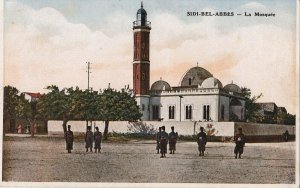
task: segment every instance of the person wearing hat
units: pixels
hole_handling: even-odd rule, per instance
[[[88,126],[87,129],[87,131],[85,135],[86,148],[86,152],[88,152],[89,147],[90,148],[90,152],[92,152],[93,144],[93,132],[91,130],[91,126]]]
[[[99,132],[99,128],[97,127],[95,127],[96,131],[94,134],[94,136],[95,146],[94,144],[95,154],[97,151],[97,149],[99,153],[101,153],[100,149],[101,151],[101,146],[102,134],[103,133]]]
[[[199,154],[199,156],[204,156],[205,147],[207,142],[207,136],[205,132],[204,133],[204,128],[202,127],[200,127],[200,133],[197,134],[197,139]]]
[[[71,125],[68,125],[68,130],[66,132],[66,150],[68,150],[68,153],[71,153],[71,151],[73,148],[73,142],[74,138],[73,133],[71,130]]]
[[[165,126],[162,126],[161,130],[162,129],[160,142],[161,148],[161,158],[165,158],[166,157],[165,155],[167,152],[168,136],[168,133],[165,132]]]
[[[238,155],[240,159],[241,158],[241,154],[242,156],[244,150],[243,149],[245,145],[245,137],[243,133],[242,134],[242,129],[241,126],[238,130],[239,132],[237,135],[236,133],[235,140],[236,145],[234,150],[235,156],[235,158],[236,160]]]
[[[159,127],[159,131],[156,135],[156,146],[157,154],[161,153],[160,152],[160,148],[161,148],[160,144],[161,134],[161,127]]]
[[[172,130],[169,134],[169,146],[170,154],[175,154],[176,148],[176,144],[178,136],[178,135],[177,131],[175,134],[174,130],[174,126],[172,126],[171,129]]]

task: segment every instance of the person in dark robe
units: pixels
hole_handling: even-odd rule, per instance
[[[172,130],[169,134],[169,146],[170,154],[175,154],[176,149],[176,145],[178,137],[178,133],[176,132],[175,134],[174,130],[174,126],[172,126],[171,129]]]
[[[236,145],[234,150],[235,156],[236,160],[238,155],[238,158],[241,158],[242,153],[243,154],[245,143],[245,137],[243,133],[242,132],[242,128],[237,129],[239,130],[239,132],[237,135],[236,133],[235,140]]]
[[[98,127],[94,128],[96,129],[96,132],[94,134],[94,143],[95,141],[94,145],[95,153],[97,152],[97,149],[100,154],[102,152],[100,151],[101,149],[102,134],[103,133],[99,132],[99,128]]]
[[[205,132],[204,133],[204,128],[202,127],[200,127],[200,133],[197,134],[197,139],[199,154],[199,156],[204,156],[204,152],[206,148],[205,149],[207,141],[207,136]]]
[[[162,126],[161,130],[162,129],[160,141],[161,149],[161,158],[165,158],[166,157],[165,155],[167,152],[168,136],[168,133],[165,132],[165,126]]]
[[[160,144],[161,132],[161,127],[159,127],[159,131],[156,135],[156,146],[157,154],[161,153],[160,152],[160,148],[161,148]]]
[[[68,153],[71,153],[71,151],[73,148],[73,142],[74,138],[73,133],[71,130],[71,126],[69,124],[68,126],[68,130],[66,132],[66,150],[68,150]]]
[[[86,147],[86,151],[87,153],[89,148],[91,153],[92,152],[93,144],[93,132],[91,130],[91,126],[89,126],[88,125],[87,130],[85,137]]]
[[[284,134],[283,132],[283,138],[285,142],[288,142],[289,140],[290,135],[287,129]]]

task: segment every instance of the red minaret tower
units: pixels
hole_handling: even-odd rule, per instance
[[[141,1],[141,7],[137,12],[136,17],[136,21],[133,22],[134,42],[134,46],[133,69],[133,89],[134,93],[136,96],[143,95],[147,95],[149,94],[150,82],[150,72],[149,49],[149,41],[151,26],[149,21],[147,21],[147,12],[143,8],[143,4]]]

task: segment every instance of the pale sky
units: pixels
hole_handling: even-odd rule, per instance
[[[290,113],[296,113],[296,37],[296,0],[274,1],[223,0],[207,1],[194,0],[186,1],[173,0],[166,1],[144,0],[143,3],[152,27],[150,35],[150,70],[151,84],[161,77],[172,86],[178,86],[181,78],[186,71],[197,64],[206,69],[222,82],[223,86],[229,83],[233,82],[240,86],[250,88],[256,95],[263,93],[262,102],[274,102],[279,106],[285,106]],[[20,91],[37,92],[46,92],[45,87],[53,84],[63,87],[78,86],[83,89],[87,88],[86,62],[91,61],[90,85],[95,90],[107,87],[109,82],[113,88],[121,88],[128,84],[132,87],[133,34],[132,25],[141,1],[133,0],[84,0],[22,0],[14,1],[5,0],[4,5],[4,85],[11,85],[17,87]],[[187,11],[206,11],[217,12],[252,13],[251,17],[240,16],[226,17],[193,17],[187,16]],[[276,17],[253,17],[254,12],[275,13]]]

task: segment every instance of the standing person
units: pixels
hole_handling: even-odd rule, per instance
[[[167,157],[165,155],[167,152],[168,136],[168,133],[165,132],[165,126],[162,126],[161,129],[162,129],[160,142],[161,150],[161,158]]]
[[[86,151],[87,153],[89,148],[90,148],[90,152],[92,152],[93,142],[93,134],[91,130],[91,126],[88,126],[87,129],[86,136],[85,134],[86,147]]]
[[[205,132],[204,133],[204,128],[202,127],[200,127],[200,133],[197,134],[197,139],[199,154],[199,156],[204,156],[205,147],[207,142],[207,136]]]
[[[68,125],[68,129],[66,133],[66,148],[68,151],[68,153],[71,153],[71,151],[73,148],[73,142],[74,138],[73,133],[71,130],[71,125]]]
[[[19,135],[20,134],[22,133],[22,126],[23,125],[19,124],[17,129],[19,130],[17,131]]]
[[[239,132],[235,137],[235,141],[236,145],[234,151],[235,155],[235,159],[237,159],[237,156],[238,154],[240,159],[241,157],[241,156],[243,153],[243,149],[245,145],[245,137],[243,133],[242,132],[242,128],[237,129],[239,130]]]
[[[288,142],[289,141],[289,137],[290,135],[287,129],[284,134],[283,132],[283,138],[285,142]]]
[[[158,155],[161,147],[160,145],[161,133],[161,127],[159,127],[159,131],[156,135],[156,147],[157,153]]]
[[[176,146],[178,135],[177,131],[175,134],[174,130],[174,126],[172,126],[171,129],[172,130],[169,134],[169,146],[170,154],[175,154],[176,148]]]
[[[96,131],[94,134],[94,137],[95,145],[94,147],[95,151],[96,154],[98,148],[98,152],[101,153],[100,149],[101,151],[101,146],[102,134],[103,133],[99,132],[99,128],[97,127],[95,127]]]

